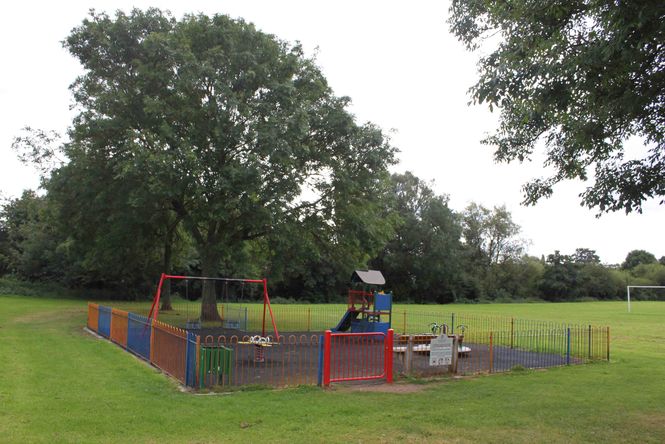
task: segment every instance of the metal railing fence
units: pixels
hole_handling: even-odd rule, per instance
[[[468,313],[448,310],[447,306],[427,305],[418,305],[404,306],[396,305],[392,312],[392,327],[396,334],[422,334],[431,333],[431,324],[446,325],[448,333],[461,334],[473,332],[487,332],[552,330],[569,327],[574,329],[587,328],[588,324],[580,324],[530,319],[491,313]],[[321,332],[335,327],[346,311],[346,304],[271,304],[279,332]],[[236,329],[250,333],[261,331],[263,319],[263,305],[259,303],[228,303],[218,302],[219,321],[206,321],[206,326]],[[160,311],[159,319],[164,322],[182,328],[197,324],[200,316],[200,301],[183,301],[179,299],[172,303],[173,311]],[[146,304],[129,303],[122,308],[138,314],[147,314],[150,306]]]
[[[111,309],[110,335],[110,339],[114,342],[126,348],[127,346],[128,324],[128,313],[124,311],[116,309]]]
[[[303,385],[315,385],[318,381],[319,357],[319,335],[292,334],[280,336],[279,341],[269,335],[268,342],[261,344],[255,342],[255,336],[214,336],[210,335],[201,338],[200,376],[200,387],[210,387],[217,385],[223,387],[235,387],[247,385],[262,385],[280,387]]]
[[[187,386],[201,388],[219,388],[259,385],[279,387],[321,383],[323,376],[324,340],[318,331],[326,327],[343,306],[292,307],[284,305],[284,311],[274,310],[278,319],[291,328],[308,328],[308,332],[281,334],[279,338],[236,334],[200,334],[201,330],[189,331],[130,312],[88,303],[87,327],[165,371]],[[459,374],[496,373],[518,368],[541,368],[610,360],[610,328],[604,327],[526,320],[509,317],[452,313],[413,313],[402,312],[403,325],[399,324],[400,315],[393,314],[393,327],[402,328],[402,333],[395,335],[390,353],[395,372],[408,375],[427,376],[453,372]],[[381,367],[386,369],[386,340],[339,333],[331,344],[328,366],[330,370],[329,381],[382,378]],[[430,321],[439,325],[446,324],[446,330],[458,339],[458,351],[452,367],[433,367],[429,362],[430,343],[435,335],[428,331]],[[256,306],[232,306],[239,319],[245,319],[249,329],[257,327]]]
[[[185,385],[186,382],[187,358],[187,332],[183,330],[158,321],[152,321],[152,332],[150,362],[178,380]]]

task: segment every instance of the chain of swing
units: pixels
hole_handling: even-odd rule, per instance
[[[235,301],[231,301],[229,295],[229,281],[224,281],[222,292],[222,297],[221,299],[223,303],[238,302],[245,302],[245,282],[240,282],[240,297],[235,299]],[[190,300],[189,291],[189,280],[184,278],[185,290],[185,300]],[[249,294],[250,300],[254,300],[255,294],[255,285],[251,285],[249,290]],[[194,299],[190,299],[193,300],[198,299],[198,296]],[[215,288],[217,285],[215,281]]]

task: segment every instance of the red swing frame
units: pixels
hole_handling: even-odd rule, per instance
[[[235,282],[263,284],[263,309],[262,332],[262,336],[265,337],[266,329],[266,308],[269,312],[276,341],[279,341],[279,335],[274,316],[271,306],[267,288],[267,279],[249,279],[227,278],[214,278],[191,276],[169,275],[162,272],[159,282],[151,307],[148,317],[148,319],[152,319],[157,320],[159,311],[159,302],[163,285],[165,281],[169,279],[176,280],[215,280],[229,282]]]

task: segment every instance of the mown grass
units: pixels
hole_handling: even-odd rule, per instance
[[[242,391],[223,395],[200,396],[182,392],[174,382],[110,342],[96,339],[84,332],[86,305],[80,301],[24,297],[0,296],[0,442],[425,442],[665,442],[665,303],[637,303],[632,314],[625,313],[625,303],[531,304],[449,307],[460,311],[495,312],[531,318],[607,324],[613,329],[612,362],[537,371],[526,371],[417,385],[420,390],[409,393],[357,392],[339,388],[325,391],[311,386],[281,390]]]

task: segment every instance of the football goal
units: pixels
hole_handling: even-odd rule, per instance
[[[647,286],[637,285],[633,285],[631,286],[627,286],[627,305],[628,311],[630,314],[631,310],[631,289],[665,289],[665,286]]]

